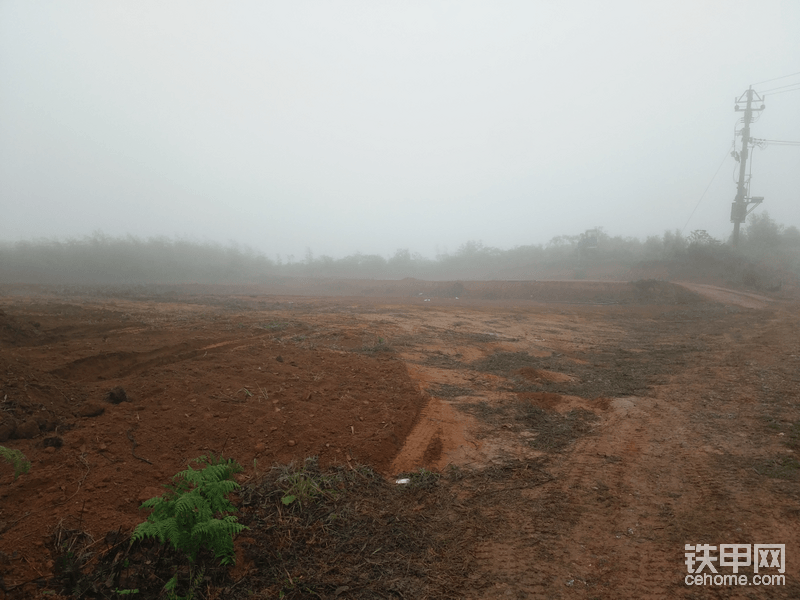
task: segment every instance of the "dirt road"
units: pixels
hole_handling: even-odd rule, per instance
[[[421,468],[484,474],[443,479],[453,498],[451,506],[424,505],[430,527],[459,527],[465,532],[458,553],[469,567],[460,583],[448,581],[449,598],[798,598],[799,484],[800,313],[796,301],[772,298],[737,298],[718,291],[718,302],[670,284],[589,284],[577,284],[573,292],[561,281],[551,291],[541,282],[536,288],[549,302],[520,298],[522,284],[482,284],[480,295],[421,292],[406,295],[327,298],[195,293],[62,293],[6,290],[0,301],[0,398],[3,402],[2,445],[20,449],[33,461],[30,473],[14,481],[7,465],[0,473],[0,567],[8,592],[32,594],[53,573],[52,533],[60,522],[87,531],[97,540],[118,527],[129,529],[143,519],[137,506],[195,455],[223,450],[246,466],[243,482],[270,464],[317,455],[323,464],[369,464],[388,476]],[[685,544],[785,544],[785,570],[763,565],[758,574],[786,575],[783,585],[756,586],[753,565],[739,567],[749,585],[686,585]],[[443,597],[433,577],[419,583],[420,597]],[[111,389],[124,388],[128,400],[114,405]],[[720,574],[733,574],[730,566],[716,566]]]

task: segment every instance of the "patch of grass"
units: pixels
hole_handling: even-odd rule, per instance
[[[14,470],[14,479],[16,480],[19,475],[28,473],[30,469],[31,464],[20,450],[7,448],[0,445],[0,458],[2,458],[13,466]]]
[[[398,475],[402,478],[409,478],[410,482],[403,487],[410,489],[417,488],[415,489],[429,490],[436,486],[441,478],[441,474],[438,473],[425,468],[421,468],[414,472]]]
[[[465,364],[439,351],[428,353],[421,362],[422,365],[440,368],[451,369],[463,369]]]
[[[507,375],[520,368],[538,366],[542,361],[523,351],[519,352],[498,352],[489,356],[474,361],[471,366],[474,370]]]
[[[786,434],[786,439],[785,444],[790,448],[796,450],[800,449],[800,421],[796,421],[790,425],[789,430]]]
[[[590,431],[597,417],[593,412],[583,409],[574,409],[565,414],[547,410],[522,400],[493,405],[485,401],[459,404],[458,408],[492,425],[507,423],[518,426],[514,430],[525,429],[538,435],[529,442],[531,446],[539,450],[558,452],[563,450],[576,439]]]
[[[523,422],[539,434],[530,442],[531,446],[539,450],[556,451],[561,451],[582,435],[588,433],[591,429],[591,424],[597,420],[597,416],[590,411],[583,409],[574,409],[563,415],[529,405],[523,410]]]
[[[276,480],[277,484],[281,487],[284,492],[281,501],[286,506],[296,503],[300,506],[307,505],[327,494],[331,494],[335,490],[337,482],[336,478],[326,475],[320,471],[317,457],[308,457],[299,468],[294,462],[282,467],[276,467],[280,472]]]
[[[395,352],[394,348],[389,344],[387,339],[379,336],[372,340],[365,340],[360,348],[355,351],[367,354],[386,353],[391,353]]]
[[[797,480],[800,475],[800,462],[793,457],[782,457],[774,459],[755,467],[756,472],[771,478],[789,480]]]
[[[482,422],[492,425],[498,425],[505,420],[510,413],[508,406],[504,405],[491,404],[485,400],[480,400],[477,402],[463,402],[456,404],[456,408],[473,416]],[[476,432],[479,438],[483,436],[486,432]]]
[[[80,583],[60,592],[73,598],[111,599],[121,597],[117,590],[139,590],[133,597],[152,598],[192,594],[195,600],[270,598],[298,599],[344,597],[354,600],[381,598],[429,598],[456,600],[475,593],[489,598],[495,590],[496,579],[482,575],[473,550],[491,540],[506,541],[509,531],[506,513],[525,512],[565,527],[572,516],[565,496],[544,491],[541,498],[533,500],[525,492],[553,481],[542,459],[496,463],[485,469],[448,467],[442,475],[423,468],[407,475],[412,481],[401,486],[365,466],[321,468],[314,457],[293,465],[275,466],[238,490],[239,520],[250,529],[239,540],[248,574],[235,582],[207,549],[200,552],[193,568],[185,562],[185,555],[155,540],[141,540],[132,544],[124,534],[98,541],[72,531],[79,543],[66,544],[81,560],[81,567],[72,570]],[[309,500],[302,504],[296,500],[287,505],[283,500],[289,490],[307,493]],[[164,583],[172,577],[177,564],[182,589],[164,590]]]
[[[257,385],[258,390],[259,392],[258,396],[259,402],[263,399],[265,401],[269,401],[269,395],[267,390],[259,385]]]
[[[554,478],[544,467],[546,463],[542,458],[534,460],[522,461],[514,459],[498,464],[493,464],[481,470],[480,475],[484,481],[489,482],[507,483],[512,480],[514,480],[525,483],[524,487],[531,487],[552,481]]]
[[[480,400],[477,402],[465,402],[457,404],[456,407],[460,410],[476,417],[483,422],[495,425],[500,423],[509,413],[509,407],[504,404],[491,404],[485,400]]]
[[[276,467],[261,480],[241,490],[242,520],[253,528],[250,534],[256,541],[247,557],[254,562],[247,583],[252,593],[259,597],[294,599],[347,597],[352,598],[453,598],[464,597],[455,589],[463,583],[464,565],[472,561],[471,555],[460,552],[465,536],[464,530],[443,519],[430,520],[429,511],[448,506],[453,499],[437,473],[423,469],[407,475],[412,481],[404,486],[388,481],[367,467],[332,467],[321,471],[314,457],[300,464]],[[288,491],[307,490],[311,500],[301,506],[297,499],[287,506],[283,500]],[[247,598],[247,592],[237,588],[236,594],[224,597],[239,599]]]
[[[272,331],[280,331],[286,329],[292,325],[287,321],[273,321],[266,323],[260,324],[258,327],[265,330]]]

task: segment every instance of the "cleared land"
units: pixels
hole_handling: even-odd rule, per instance
[[[114,589],[159,589],[164,580],[158,562],[167,559],[151,546],[130,550],[124,536],[146,516],[138,507],[197,455],[222,452],[243,464],[238,518],[252,528],[238,537],[235,569],[209,570],[200,597],[382,598],[800,598],[797,565],[800,495],[800,304],[788,294],[767,297],[706,286],[654,282],[289,282],[282,288],[145,287],[104,289],[7,287],[0,289],[0,445],[21,450],[32,462],[31,472],[14,480],[9,464],[0,469],[0,573],[8,597],[46,597],[81,584],[84,597],[114,597]],[[785,586],[687,586],[684,544],[786,544]],[[283,504],[280,500],[297,481],[313,483],[304,503]],[[400,472],[414,475],[409,486],[393,483]],[[753,566],[738,570],[751,579]]]

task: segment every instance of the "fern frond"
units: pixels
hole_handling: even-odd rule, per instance
[[[241,487],[238,483],[230,480],[220,481],[221,482],[210,483],[205,486],[203,490],[205,496],[208,500],[214,513],[236,512],[236,507],[225,497],[231,492]]]
[[[166,500],[162,497],[153,497],[147,500],[146,500],[141,504],[140,508],[156,508]]]
[[[182,515],[191,512],[206,502],[204,498],[195,490],[191,491],[191,492],[184,494],[177,499],[174,504],[175,515]]]
[[[203,476],[206,481],[212,481],[216,482],[223,481],[229,478],[231,474],[231,470],[229,466],[225,464],[219,464],[215,465],[208,465],[202,470]]]
[[[150,521],[146,521],[138,525],[135,529],[131,537],[132,541],[136,541],[147,538],[158,538],[162,544],[166,539],[163,530],[164,521],[156,523]]]
[[[229,459],[212,458],[202,457],[192,462],[207,462],[206,466],[199,470],[187,465],[187,469],[175,475],[172,486],[166,486],[168,491],[164,496],[147,500],[141,507],[153,509],[147,521],[135,529],[132,540],[155,536],[162,543],[169,542],[173,547],[186,553],[193,563],[201,547],[205,546],[211,549],[223,564],[230,564],[235,560],[233,537],[248,527],[238,523],[236,517],[228,515],[218,519],[213,516],[237,511],[235,507],[225,496],[242,486],[230,479],[233,473],[243,470],[239,464]]]

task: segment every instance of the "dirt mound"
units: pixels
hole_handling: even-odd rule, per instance
[[[711,301],[754,309],[762,309],[766,308],[775,300],[764,295],[740,290],[733,290],[712,285],[682,282],[678,285]]]
[[[583,280],[457,281],[431,281],[409,278],[398,280],[373,280],[310,278],[283,278],[259,285],[216,285],[92,286],[37,286],[34,293],[80,298],[123,298],[140,301],[193,303],[210,306],[223,306],[229,309],[253,309],[253,299],[264,295],[310,297],[323,296],[365,298],[404,298],[422,302],[434,299],[453,301],[524,301],[575,304],[691,304],[703,301],[700,296],[685,288],[666,281],[651,279],[641,279],[634,281]],[[6,286],[0,289],[8,294],[21,290],[30,291],[31,286]]]
[[[270,293],[303,293],[379,297],[410,297],[424,300],[434,298],[468,300],[527,300],[539,302],[551,302],[593,304],[635,303],[640,304],[683,304],[701,301],[700,297],[685,289],[664,281],[644,280],[633,282],[569,280],[561,281],[466,281],[436,282],[409,278],[397,281],[329,280],[301,279],[284,281],[280,286],[268,286]]]

